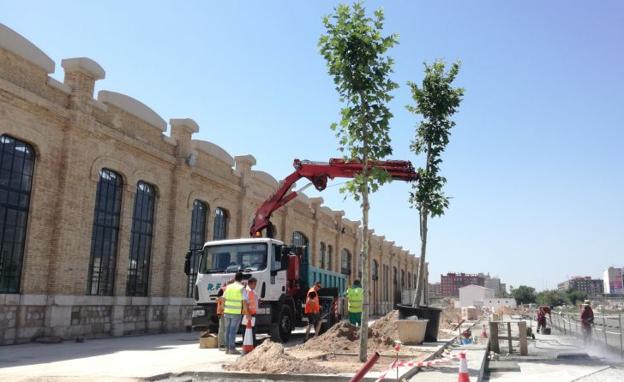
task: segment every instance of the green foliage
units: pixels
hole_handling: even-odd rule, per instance
[[[464,92],[464,88],[454,88],[452,84],[459,72],[460,62],[453,63],[447,72],[443,61],[438,60],[431,64],[425,64],[425,76],[420,86],[408,81],[416,106],[408,105],[407,109],[414,114],[422,115],[422,120],[416,128],[416,135],[410,146],[411,150],[417,155],[426,154],[426,167],[418,169],[420,180],[413,185],[413,190],[410,194],[410,203],[419,210],[420,214],[429,214],[434,217],[443,215],[449,204],[449,198],[443,193],[443,187],[447,179],[439,174],[442,161],[441,156],[449,142],[451,130],[456,124],[451,118],[456,112],[462,99]]]
[[[567,302],[571,305],[577,305],[578,302],[581,302],[588,298],[588,294],[585,292],[577,290],[569,290],[565,292]]]
[[[512,290],[512,296],[516,301],[518,305],[524,304],[535,303],[536,301],[535,289],[528,286],[522,285]]]
[[[555,290],[545,290],[537,294],[536,299],[537,303],[543,305],[555,306],[570,305],[574,306],[579,302],[585,300],[587,297],[587,293],[582,291],[576,290],[569,290],[565,291]]]
[[[350,6],[341,4],[336,8],[334,14],[324,17],[323,22],[326,32],[319,40],[320,52],[327,62],[328,72],[332,76],[340,99],[345,105],[341,110],[341,121],[331,126],[339,141],[339,149],[346,159],[354,159],[365,162],[382,159],[392,153],[389,132],[389,121],[392,116],[387,104],[393,97],[389,93],[399,86],[388,77],[392,72],[393,60],[384,54],[398,42],[397,34],[382,35],[384,15],[382,10],[377,10],[372,18],[367,16],[365,8],[358,2]],[[384,170],[366,168],[363,172],[349,182],[341,191],[347,191],[359,201],[364,187],[373,192],[390,178]]]
[[[536,300],[539,305],[558,306],[565,305],[568,300],[565,292],[557,290],[544,290],[546,291],[539,292],[536,297]]]

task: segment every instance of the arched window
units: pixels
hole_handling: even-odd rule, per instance
[[[305,234],[299,231],[294,231],[292,235],[292,245],[295,246],[308,246],[308,239]]]
[[[395,267],[393,267],[393,284],[395,287],[395,291],[398,285],[398,277],[397,268]]]
[[[113,295],[114,281],[118,243],[123,185],[122,177],[112,170],[104,168],[100,171],[100,175],[97,187],[91,245],[91,252],[88,277],[87,294],[94,295]]]
[[[412,288],[411,279],[412,279],[411,274],[412,273],[408,272],[407,277],[408,289],[411,289]]]
[[[351,273],[351,256],[350,252],[346,249],[343,248],[341,252],[341,273],[346,275],[350,275]]]
[[[326,245],[324,242],[320,242],[320,247],[319,259],[320,267],[321,269],[325,269],[326,265]]]
[[[228,212],[224,209],[219,207],[215,209],[215,213],[213,233],[213,240],[222,240],[227,238],[227,232],[229,217]]]
[[[127,287],[126,295],[130,296],[147,296],[148,292],[149,271],[151,256],[154,216],[154,210],[156,194],[155,187],[140,180],[137,185],[137,190],[135,198],[132,227],[131,232],[131,243]]]
[[[30,199],[35,159],[34,149],[26,143],[3,134],[0,138],[0,293],[19,293],[25,243],[27,220],[29,211]]]
[[[375,260],[373,260],[372,265],[372,280],[378,280],[378,262]]]
[[[328,267],[327,269],[333,271],[333,247],[332,245],[328,245],[327,249]]]
[[[401,273],[401,288],[405,288],[405,272],[402,268]]]
[[[189,249],[194,251],[190,261],[190,274],[188,275],[187,286],[187,297],[192,297],[193,293],[193,289],[196,281],[198,267],[201,252],[197,251],[202,249],[206,239],[206,231],[208,211],[209,210],[208,205],[204,202],[196,199],[193,203],[193,207],[191,219],[191,225]]]

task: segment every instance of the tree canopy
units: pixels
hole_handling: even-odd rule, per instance
[[[512,290],[512,295],[516,301],[518,305],[524,304],[535,303],[536,299],[535,289],[532,287],[522,285]]]

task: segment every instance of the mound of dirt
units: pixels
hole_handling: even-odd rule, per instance
[[[377,332],[379,335],[388,337],[392,339],[399,339],[399,335],[397,327],[396,322],[399,318],[399,314],[398,310],[393,310],[381,318],[377,320],[371,325],[371,329]]]
[[[304,361],[284,353],[284,349],[282,345],[271,341],[267,339],[250,353],[244,356],[234,364],[224,366],[225,370],[235,371],[260,372],[282,374],[322,374],[335,373],[337,371],[309,360]]]
[[[313,338],[301,345],[296,346],[293,350],[320,351],[336,353],[351,352],[357,352],[359,349],[359,328],[352,325],[346,321],[341,321],[332,327],[326,332],[319,336]],[[394,323],[398,318],[398,312],[394,311],[372,324],[368,331],[368,351],[380,351],[391,350],[395,339],[398,339],[398,332]]]
[[[440,318],[440,329],[454,330],[458,324],[461,320],[461,316],[460,309],[455,308],[451,307],[447,307],[442,310]]]

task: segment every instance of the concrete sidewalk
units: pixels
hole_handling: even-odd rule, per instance
[[[498,360],[491,361],[484,380],[497,382],[544,381],[566,382],[579,381],[587,382],[594,381],[624,381],[624,370],[621,362],[617,356],[606,353],[599,347],[585,346],[579,339],[563,335],[554,331],[551,335],[536,334],[536,340],[529,340],[529,356],[524,357],[514,354],[507,356],[500,356]]]
[[[30,344],[6,346],[0,347],[0,381],[54,381],[58,380],[93,381],[133,381],[173,372],[177,373],[191,370],[199,372],[206,371],[222,371],[222,365],[234,362],[238,356],[224,354],[216,349],[198,349],[198,333],[174,333],[166,334],[88,340],[83,343],[66,342],[58,344]]]

